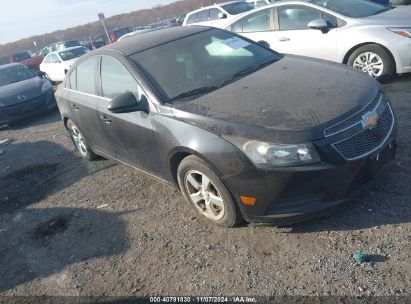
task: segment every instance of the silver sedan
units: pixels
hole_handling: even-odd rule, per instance
[[[225,29],[235,32],[269,47],[279,52],[318,58],[347,64],[366,73],[380,81],[385,81],[395,74],[411,73],[411,6],[396,7],[392,9],[364,0],[313,0],[311,1],[281,1],[243,14],[225,25]]]

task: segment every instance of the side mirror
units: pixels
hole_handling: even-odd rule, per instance
[[[132,92],[127,92],[117,96],[112,99],[107,107],[108,110],[113,113],[126,113],[138,111],[142,111],[147,112],[148,107],[148,102],[146,96],[142,95],[141,99],[137,100],[135,96]]]
[[[326,33],[329,31],[329,27],[327,23],[324,19],[320,18],[314,20],[307,24],[310,29],[321,30],[322,33]]]
[[[226,19],[227,17],[228,16],[224,13],[220,12],[219,14],[218,12],[218,18],[221,19]]]
[[[270,46],[268,42],[261,40],[262,41],[258,41],[257,43],[265,47],[270,48]]]

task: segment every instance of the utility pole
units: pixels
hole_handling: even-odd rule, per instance
[[[105,18],[104,13],[98,13],[98,17],[100,21],[101,20],[102,23],[108,39],[109,44],[111,44],[111,40],[110,38],[106,27],[104,21]]]

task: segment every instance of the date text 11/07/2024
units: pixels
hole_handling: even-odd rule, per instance
[[[187,297],[183,296],[179,297],[167,296],[154,296],[150,298],[150,302],[153,303],[257,303],[256,298],[252,297],[235,296],[231,297],[217,297],[213,296],[207,297],[208,296]]]

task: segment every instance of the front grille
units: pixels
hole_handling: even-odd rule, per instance
[[[40,96],[40,97],[25,101],[21,102],[21,103],[10,106],[4,107],[2,108],[2,112],[9,116],[15,117],[22,116],[29,113],[34,111],[42,107],[46,101],[46,96]]]
[[[391,132],[394,124],[394,118],[392,110],[388,103],[386,107],[380,118],[376,127],[372,129],[367,129],[349,138],[332,145],[345,159],[350,160],[356,159],[362,157],[371,153],[376,150],[384,144]]]
[[[339,133],[361,122],[364,115],[369,112],[373,112],[376,108],[377,109],[380,104],[382,100],[383,95],[380,91],[375,98],[364,108],[362,110],[343,121],[325,130],[324,133],[326,137]]]

